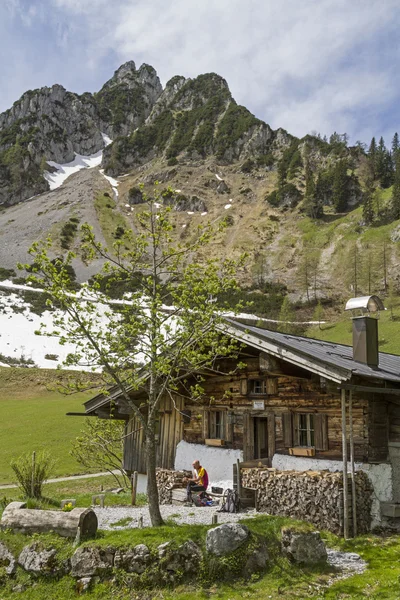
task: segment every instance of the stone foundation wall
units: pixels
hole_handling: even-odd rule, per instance
[[[319,528],[328,530],[338,535],[343,535],[343,476],[342,472],[314,471],[282,471],[272,468],[244,468],[242,472],[242,486],[257,490],[257,510],[273,515],[286,516],[310,522]],[[360,470],[356,475],[357,523],[358,533],[364,533],[369,531],[371,527],[372,486],[367,475]],[[349,503],[351,515],[351,483],[349,478]],[[352,530],[352,516],[350,517],[350,533]]]

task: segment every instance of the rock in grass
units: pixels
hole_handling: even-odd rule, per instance
[[[290,560],[298,564],[309,565],[326,562],[327,558],[327,553],[325,545],[320,536],[320,532],[310,531],[302,532],[288,527],[282,529],[282,540],[281,545],[282,553],[286,555]]]
[[[248,527],[235,523],[226,523],[215,528],[208,530],[206,538],[206,547],[208,552],[215,555],[220,556],[228,554],[234,551],[248,540],[250,533]]]
[[[17,565],[16,559],[6,546],[0,541],[0,567],[5,568],[6,575],[12,575],[15,573]]]
[[[117,550],[114,563],[115,568],[122,569],[130,573],[142,574],[151,563],[152,561],[149,549],[145,544],[139,544],[133,548],[129,548],[126,550]]]
[[[85,547],[81,547],[76,550],[71,559],[71,575],[74,577],[79,579],[91,577],[96,575],[103,576],[110,574],[114,564],[115,549],[111,548]]]
[[[55,576],[68,570],[67,565],[65,564],[60,564],[56,557],[57,551],[55,548],[43,549],[39,543],[35,542],[32,544],[24,547],[19,556],[18,563],[26,572],[39,576]]]

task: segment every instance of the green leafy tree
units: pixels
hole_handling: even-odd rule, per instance
[[[163,199],[156,189],[136,217],[136,234],[127,229],[109,250],[97,240],[90,225],[82,225],[83,244],[81,250],[87,262],[101,258],[105,261],[103,270],[89,283],[83,285],[79,296],[70,292],[67,268],[76,256],[71,251],[55,265],[49,257],[52,240],[34,244],[30,251],[34,259],[34,279],[40,283],[50,298],[49,304],[56,304],[63,311],[55,314],[53,332],[42,326],[42,334],[59,335],[61,343],[74,342],[77,349],[66,357],[65,366],[81,366],[102,367],[102,390],[105,394],[110,384],[117,390],[119,396],[129,407],[143,429],[147,477],[147,491],[151,521],[154,526],[162,524],[156,478],[156,428],[161,400],[169,396],[176,407],[177,399],[189,397],[193,403],[203,394],[201,373],[215,371],[220,357],[237,356],[238,344],[221,331],[224,320],[221,310],[226,306],[214,303],[214,299],[227,295],[237,288],[236,274],[242,263],[229,259],[219,262],[210,257],[207,247],[215,235],[215,230],[210,226],[198,230],[197,239],[176,242],[170,208],[163,205]],[[130,297],[115,310],[106,307],[113,304],[104,281],[105,277],[108,284],[121,282],[130,289]],[[69,391],[83,389],[77,381],[69,386]],[[173,306],[166,313],[165,302]],[[202,260],[193,260],[201,254],[206,257]],[[133,401],[132,394],[141,401]]]
[[[278,327],[278,331],[285,333],[294,333],[295,327],[293,323],[294,319],[294,312],[288,296],[285,296],[280,310],[279,317],[280,322]]]
[[[320,330],[322,329],[321,324],[321,323],[324,319],[324,311],[322,305],[320,301],[318,301],[318,303],[315,309],[313,316],[313,320],[318,322],[318,325]]]
[[[126,487],[130,484],[127,474],[122,466],[124,422],[118,420],[106,419],[98,419],[88,418],[80,434],[76,439],[70,453],[77,461],[80,464],[87,469],[101,471],[108,471],[114,478],[119,487]]]

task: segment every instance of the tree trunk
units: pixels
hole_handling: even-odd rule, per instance
[[[160,512],[158,491],[156,477],[156,447],[154,431],[147,429],[145,442],[146,450],[147,490],[147,494],[148,498],[150,519],[153,526],[159,526],[163,524],[163,520]]]

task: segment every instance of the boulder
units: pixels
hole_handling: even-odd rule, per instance
[[[216,188],[216,191],[220,194],[229,193],[230,189],[229,187],[224,180],[223,180],[219,182]]]
[[[282,533],[281,549],[283,553],[292,561],[299,564],[310,565],[327,561],[327,553],[325,545],[320,536],[320,533],[315,531],[302,532],[289,528],[283,528]]]
[[[12,575],[16,572],[17,563],[15,558],[5,545],[0,541],[0,567],[5,568],[6,575]]]
[[[251,552],[248,557],[243,569],[243,577],[248,578],[252,575],[256,573],[261,573],[265,571],[269,556],[268,558],[267,546],[264,540],[260,545]]]
[[[68,571],[68,563],[61,564],[57,559],[57,552],[55,548],[43,549],[36,541],[34,543],[24,547],[18,558],[18,564],[27,572],[39,576],[55,576]]]
[[[164,548],[159,549],[159,555],[163,560],[162,569],[168,572],[181,573],[185,575],[193,575],[197,573],[202,559],[202,553],[200,549],[191,539],[176,548],[175,548],[170,544],[166,547],[163,543]]]
[[[130,573],[142,574],[151,563],[152,561],[151,555],[148,547],[144,544],[140,544],[132,548],[125,550],[117,550],[115,555],[114,566]]]
[[[249,529],[245,526],[235,523],[226,523],[215,528],[208,530],[206,538],[206,548],[208,552],[220,556],[231,553],[244,544],[248,539],[250,535]]]
[[[115,550],[112,548],[86,547],[81,547],[76,550],[71,559],[71,575],[76,578],[79,579],[90,577],[97,575],[102,576],[109,574],[114,565]]]

